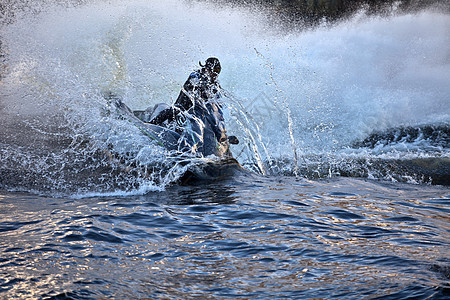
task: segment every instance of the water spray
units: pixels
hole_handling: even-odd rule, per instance
[[[298,161],[297,148],[294,136],[293,123],[291,112],[289,105],[287,101],[287,97],[278,85],[274,78],[273,73],[274,67],[272,63],[261,53],[255,48],[254,49],[258,57],[263,58],[266,62],[266,66],[268,66],[270,71],[270,77],[272,82],[276,89],[276,92],[282,95],[283,103],[288,121],[288,131],[293,152],[294,158],[294,167],[293,172],[296,177],[298,177]]]

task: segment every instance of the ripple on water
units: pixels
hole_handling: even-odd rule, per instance
[[[142,196],[119,198],[64,199],[59,204],[55,199],[37,198],[19,201],[14,194],[6,204],[12,204],[14,214],[2,213],[0,221],[2,228],[0,271],[1,296],[31,298],[30,290],[43,299],[86,298],[217,298],[221,297],[268,298],[296,298],[333,297],[345,299],[386,297],[391,298],[411,297],[444,299],[448,294],[448,260],[444,259],[449,255],[448,216],[439,197],[440,187],[426,187],[401,189],[402,185],[395,184],[378,186],[364,181],[350,181],[352,192],[346,191],[347,185],[317,183],[304,187],[276,181],[276,189],[271,189],[273,182],[260,179],[258,186],[248,185],[241,186],[228,182],[204,187],[213,191],[201,193],[194,189],[192,196],[186,187],[173,187],[167,191]],[[217,185],[233,191],[231,203],[222,198],[214,204],[214,191]]]

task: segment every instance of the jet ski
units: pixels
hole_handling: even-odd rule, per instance
[[[181,184],[197,184],[200,182],[207,182],[221,180],[229,177],[237,173],[245,173],[247,172],[232,155],[230,149],[230,144],[228,140],[218,142],[214,134],[207,127],[203,122],[194,116],[187,114],[183,114],[176,124],[168,124],[162,126],[151,124],[148,122],[162,110],[169,106],[163,103],[157,105],[144,111],[139,110],[133,111],[123,102],[121,98],[112,94],[105,96],[110,105],[122,119],[127,120],[137,128],[146,136],[160,146],[170,151],[175,151],[185,161],[189,161],[189,157],[196,159],[197,163],[188,168],[178,181]]]
[[[141,110],[133,111],[125,104],[121,98],[115,95],[108,95],[106,98],[111,106],[121,118],[128,121],[141,131],[141,133],[160,146],[170,151],[174,151],[184,159],[191,157],[193,159],[202,158],[193,166],[184,173],[178,181],[182,184],[191,184],[206,181],[210,181],[221,180],[238,172],[245,172],[241,165],[233,157],[230,150],[230,144],[228,140],[218,142],[212,132],[208,131],[204,123],[194,116],[187,114],[182,115],[176,124],[155,125],[148,122],[162,110],[169,106],[166,104],[162,103],[143,111]]]
[[[184,113],[175,124],[168,124],[167,126],[150,124],[149,120],[160,111],[169,105],[162,103],[144,111],[133,111],[123,102],[121,98],[113,95],[108,95],[107,100],[116,110],[120,117],[130,122],[141,131],[144,135],[148,137],[158,145],[170,151],[175,151],[181,154],[188,154],[198,157],[208,157],[213,155],[219,158],[228,159],[232,159],[232,155],[229,146],[228,140],[220,142],[216,141],[215,136],[211,137],[212,133],[205,130],[205,124],[200,120],[194,116]]]

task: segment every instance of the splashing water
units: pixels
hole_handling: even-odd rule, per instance
[[[14,21],[1,24],[0,33],[5,61],[2,65],[0,91],[1,132],[0,137],[0,174],[4,179],[3,186],[9,189],[68,194],[111,193],[117,191],[140,193],[163,188],[182,174],[186,165],[151,143],[126,121],[116,119],[101,95],[110,91],[121,95],[132,109],[142,109],[160,102],[173,103],[189,72],[198,67],[197,62],[211,56],[219,57],[224,68],[219,80],[226,91],[228,133],[238,135],[242,144],[233,148],[233,153],[243,165],[258,172],[272,174],[291,174],[318,177],[336,174],[401,179],[402,172],[385,171],[386,164],[374,169],[378,161],[428,158],[449,160],[447,133],[450,119],[450,15],[434,11],[380,18],[360,15],[331,27],[286,32],[266,26],[264,16],[242,9],[179,1],[88,1],[77,6],[58,6],[48,0],[36,9],[17,11]],[[437,125],[440,133],[439,145],[425,138],[367,147],[353,145],[374,133],[407,126],[415,127]]]

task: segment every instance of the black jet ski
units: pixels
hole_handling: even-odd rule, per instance
[[[212,134],[205,129],[203,123],[193,116],[185,113],[182,117],[182,124],[172,124],[172,129],[168,126],[162,126],[151,124],[148,121],[160,111],[168,107],[166,104],[158,104],[153,108],[142,111],[133,111],[124,103],[120,97],[113,95],[108,95],[106,98],[111,106],[114,108],[120,117],[130,122],[142,132],[142,134],[148,137],[158,145],[170,151],[175,151],[182,157],[202,158],[209,157],[210,159],[199,160],[199,163],[188,169],[185,173],[178,181],[183,184],[189,184],[207,181],[221,180],[239,172],[246,172],[232,155],[229,146],[228,140],[218,143],[215,137],[205,138],[206,133]]]
[[[155,125],[148,123],[148,120],[159,111],[168,106],[165,104],[157,104],[154,108],[143,111],[133,111],[124,103],[120,97],[108,95],[107,99],[121,117],[131,123],[143,133],[157,144],[165,148],[170,151],[176,151],[185,154],[190,154],[199,157],[207,157],[214,154],[217,158],[232,159],[232,155],[230,150],[228,141],[217,142],[215,138],[207,137],[204,124],[194,116],[187,114],[182,115],[183,123],[171,124],[173,127]]]

